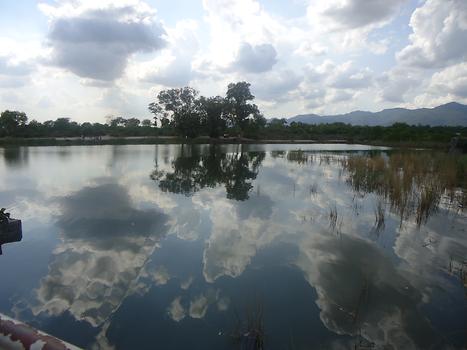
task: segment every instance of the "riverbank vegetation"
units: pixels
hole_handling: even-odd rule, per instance
[[[155,118],[141,120],[135,117],[108,116],[106,123],[77,122],[65,117],[41,122],[30,118],[23,112],[6,110],[0,114],[0,144],[56,144],[50,139],[63,138],[75,138],[74,143],[80,144],[84,140],[101,141],[104,136],[119,138],[131,137],[154,138],[151,142],[160,142],[163,138],[172,137],[177,141],[196,142],[200,137],[202,142],[217,140],[237,138],[237,141],[249,140],[274,140],[291,141],[295,140],[338,141],[353,143],[394,144],[417,145],[422,144],[426,146],[446,144],[455,136],[467,136],[467,127],[435,127],[397,123],[390,126],[358,126],[342,123],[320,124],[288,123],[286,118],[265,119],[257,105],[253,103],[255,98],[250,91],[250,84],[246,82],[229,83],[225,96],[204,97],[199,95],[198,91],[190,87],[162,90],[148,107]]]

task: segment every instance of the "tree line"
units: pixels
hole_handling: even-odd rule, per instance
[[[195,138],[201,136],[215,138],[229,136],[268,140],[346,140],[352,142],[376,141],[391,142],[449,142],[453,136],[467,136],[467,127],[435,127],[397,123],[390,126],[358,126],[342,123],[318,124],[288,123],[285,118],[266,120],[254,101],[255,97],[250,90],[250,85],[247,81],[228,84],[225,96],[215,96],[209,97],[201,96],[198,91],[190,87],[177,88],[160,91],[153,102],[148,105],[149,111],[154,114],[154,118],[141,120],[134,117],[108,117],[107,123],[78,123],[68,118],[62,118],[40,122],[34,119],[30,121],[24,112],[6,110],[0,114],[0,137],[38,138],[43,137],[98,137],[106,135],[119,137],[132,136],[178,136],[184,138]]]

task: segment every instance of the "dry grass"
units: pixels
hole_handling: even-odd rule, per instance
[[[418,226],[423,225],[438,208],[443,196],[447,197],[451,203],[463,209],[466,203],[466,172],[467,166],[463,166],[464,158],[440,153],[435,154],[426,152],[414,152],[410,153],[393,153],[388,156],[382,155],[367,156],[363,155],[351,156],[342,161],[342,165],[348,176],[348,182],[358,194],[375,193],[388,202],[392,211],[399,215],[401,226],[403,221],[413,216]]]

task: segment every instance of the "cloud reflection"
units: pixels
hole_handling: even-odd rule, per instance
[[[143,210],[135,208],[125,188],[116,184],[102,184],[91,187],[86,187],[68,196],[59,199],[62,210],[57,221],[62,241],[55,250],[53,261],[49,264],[49,274],[41,280],[37,293],[37,304],[33,310],[35,314],[43,312],[55,315],[68,311],[77,319],[84,319],[94,326],[102,324],[119,306],[128,294],[132,293],[140,275],[150,275],[143,268],[160,240],[167,232],[166,223],[169,218],[155,210]],[[162,267],[150,274],[157,283],[164,284],[170,278],[166,270]]]

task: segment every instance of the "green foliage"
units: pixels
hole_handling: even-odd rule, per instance
[[[203,125],[208,136],[215,138],[217,138],[222,135],[225,131],[227,126],[226,113],[226,100],[220,96],[210,97],[207,98],[202,95],[199,100],[201,107],[202,111]]]
[[[249,127],[256,126],[259,124],[252,123],[251,120],[257,118],[260,114],[259,108],[255,104],[249,103],[255,98],[250,91],[250,83],[244,82],[232,83],[228,85],[226,96],[227,114],[229,120],[232,126],[236,127],[240,130],[242,134],[248,131]]]
[[[29,122],[25,113],[16,111],[3,111],[0,116],[0,137],[23,137],[27,138],[62,137],[94,138],[108,135],[116,137],[137,136],[179,136],[192,138],[202,136],[217,138],[225,134],[233,136],[239,135],[250,139],[340,141],[350,142],[418,145],[422,143],[426,145],[448,144],[453,137],[467,138],[467,127],[433,127],[421,125],[410,125],[403,123],[396,123],[391,126],[355,126],[343,123],[319,124],[289,123],[285,118],[266,120],[253,102],[255,98],[250,90],[250,84],[246,82],[229,83],[225,97],[220,96],[208,97],[200,96],[194,88],[186,87],[159,91],[155,101],[149,104],[148,108],[154,115],[154,122],[149,119],[127,118],[121,116],[109,117],[106,124],[85,122],[80,124],[67,118],[59,118],[41,123],[35,120]]]
[[[178,88],[166,90],[162,90],[157,97],[157,101],[149,104],[149,109],[155,116],[155,122],[160,121],[161,125],[166,124],[170,117],[173,128],[182,136],[193,138],[194,137],[199,136],[202,128],[202,116],[203,114],[199,100],[197,98],[198,93],[195,89],[188,87],[181,88]]]
[[[6,111],[2,112],[0,116],[0,132],[2,136],[14,136],[20,132],[22,128],[26,125],[28,118],[24,112],[6,110]]]

